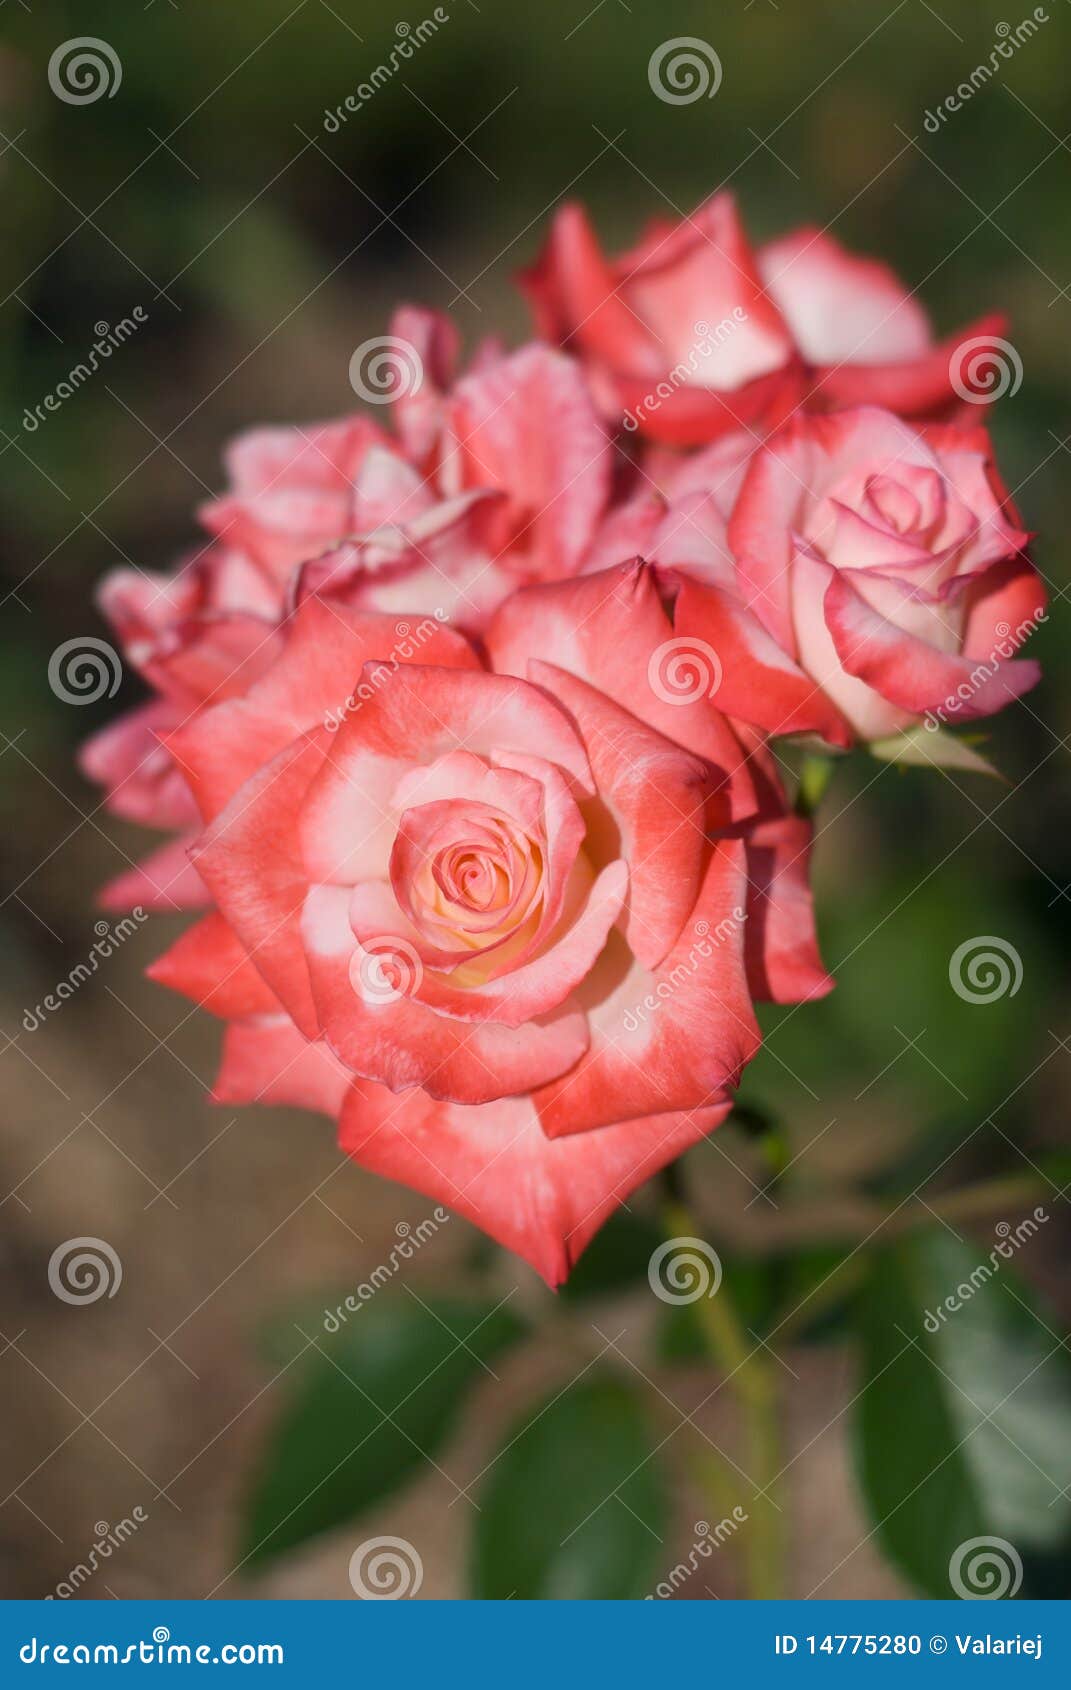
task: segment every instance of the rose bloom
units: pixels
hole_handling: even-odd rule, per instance
[[[666,583],[681,586],[675,612],[677,629],[717,650],[723,670],[718,707],[770,733],[818,732],[835,745],[886,738],[931,716],[954,723],[989,715],[1036,684],[1040,670],[1035,662],[1009,660],[1045,609],[1044,588],[1023,549],[1028,540],[994,470],[987,431],[939,424],[918,428],[887,412],[866,408],[830,415],[797,418],[748,459],[720,534],[715,532],[723,505],[705,501],[706,550],[694,545],[690,562]]]
[[[740,428],[761,434],[780,423],[799,403],[818,410],[872,402],[912,417],[939,413],[954,406],[961,350],[967,341],[991,341],[1004,325],[1001,316],[986,317],[939,343],[922,308],[885,264],[849,253],[819,229],[803,228],[754,251],[747,239],[732,194],[722,191],[676,225],[656,220],[635,248],[613,259],[605,256],[583,208],[573,203],[558,211],[542,255],[520,278],[543,337],[566,346],[585,363],[606,414],[662,444],[693,447]]]
[[[244,695],[203,709],[167,741],[206,822],[192,857],[217,906],[149,970],[228,1022],[217,1100],[296,1102],[338,1116],[341,1146],[360,1163],[448,1204],[527,1259],[552,1285],[559,1283],[602,1221],[635,1187],[714,1128],[731,1108],[731,1089],[759,1044],[752,997],[797,1001],[829,990],[816,947],[807,878],[808,824],[786,812],[771,761],[751,737],[746,745],[710,701],[708,684],[672,688],[675,638],[650,570],[639,563],[517,591],[489,623],[483,660],[462,633],[436,624],[418,651],[397,656],[394,617],[310,594],[284,623],[277,658]]]
[[[275,656],[278,625],[296,600],[311,592],[409,616],[435,615],[477,632],[517,583],[620,561],[638,550],[639,532],[611,511],[611,447],[578,365],[558,352],[534,344],[508,356],[485,344],[467,375],[455,381],[456,335],[446,318],[407,307],[391,320],[392,339],[416,349],[424,377],[412,392],[402,387],[390,405],[393,435],[364,414],[300,427],[261,427],[239,437],[226,452],[228,487],[199,513],[212,539],[171,577],[120,567],[104,578],[97,599],[127,662],[143,676],[157,696],[93,737],[81,752],[82,772],[105,788],[112,813],[179,835],[104,890],[105,907],[185,908],[205,901],[205,891],[185,854],[197,809],[160,738],[208,705],[239,694]]]

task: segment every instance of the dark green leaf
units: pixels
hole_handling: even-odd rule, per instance
[[[916,1585],[936,1598],[952,1596],[948,1567],[955,1550],[968,1539],[987,1535],[1005,1538],[1018,1553],[1053,1550],[1071,1526],[1071,1501],[1059,1493],[1071,1484],[1071,1383],[1066,1354],[1036,1312],[1031,1293],[1004,1257],[935,1229],[916,1233],[873,1257],[860,1304],[863,1370],[856,1412],[857,1445],[863,1493],[886,1551]]]
[[[351,1311],[341,1308],[342,1322],[330,1312],[336,1302],[298,1319],[292,1339],[300,1357],[287,1372],[288,1396],[258,1467],[244,1514],[243,1552],[255,1566],[353,1517],[401,1485],[444,1444],[467,1390],[486,1376],[494,1357],[519,1338],[524,1327],[508,1308],[477,1301],[394,1299],[381,1295]]]
[[[588,1374],[537,1408],[528,1408],[489,1472],[479,1498],[473,1553],[473,1595],[483,1599],[636,1599],[650,1589],[665,1558],[666,1499],[661,1474],[652,1457],[654,1445],[634,1389],[609,1373]]]

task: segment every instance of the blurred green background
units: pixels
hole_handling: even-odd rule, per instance
[[[770,1016],[771,1043],[746,1077],[744,1099],[784,1125],[794,1198],[813,1214],[874,1178],[907,1191],[932,1167],[943,1182],[1030,1170],[1067,1137],[1069,882],[1067,500],[1071,371],[1071,10],[1049,0],[1047,22],[934,136],[923,121],[1021,17],[1001,0],[751,1],[542,0],[453,0],[441,27],[359,113],[332,134],[322,120],[433,10],[325,0],[151,0],[150,5],[35,3],[0,17],[0,168],[6,237],[0,250],[4,612],[2,805],[6,1035],[91,943],[93,889],[147,842],[102,814],[71,763],[79,739],[140,696],[132,679],[110,703],[73,709],[48,689],[47,658],[62,639],[104,631],[90,603],[95,580],[118,560],[164,569],[197,539],[192,511],[221,483],[221,446],[249,424],[325,417],[352,408],[348,359],[402,298],[452,310],[466,340],[528,332],[511,274],[532,258],[561,199],[583,196],[611,248],[628,243],[649,216],[676,216],[727,182],[757,239],[805,221],[893,264],[946,331],[991,307],[1006,309],[1025,380],[992,419],[999,460],[1030,529],[1054,605],[1032,652],[1045,662],[1044,684],[994,723],[986,747],[1008,784],[846,762],[825,803],[815,861],[822,939],[840,989],[823,1005]],[[160,921],[48,1027],[5,1051],[4,1217],[12,1332],[28,1327],[31,1362],[7,1356],[18,1398],[6,1460],[13,1492],[0,1510],[9,1594],[42,1595],[93,1530],[181,1468],[173,1510],[165,1499],[109,1579],[120,1594],[202,1595],[234,1562],[234,1501],[271,1398],[245,1412],[263,1377],[242,1349],[252,1321],[292,1289],[350,1274],[407,1211],[405,1195],[348,1171],[306,1208],[305,1192],[335,1164],[327,1133],[306,1119],[247,1112],[223,1135],[205,1100],[215,1033],[137,975],[176,923]],[[889,1594],[900,1588],[864,1535],[838,1427],[794,1469],[802,1520],[834,1573],[822,1594]],[[748,1135],[732,1125],[695,1155],[699,1185],[730,1240],[791,1220],[756,1195],[764,1165]],[[127,1302],[89,1311],[53,1309],[43,1276],[53,1242],[78,1232],[123,1239]],[[670,36],[699,36],[719,52],[724,77],[716,98],[674,108],[652,96],[647,59]],[[1023,959],[1021,991],[987,1008],[964,1003],[948,986],[950,953],[972,935],[1000,935]],[[106,39],[123,65],[115,97],[69,106],[50,93],[46,69],[55,46],[81,32]],[[21,422],[109,325],[139,306],[148,320],[97,375],[32,433]],[[833,1349],[800,1365],[798,1442],[851,1381],[847,1362]],[[456,1589],[458,1515],[438,1506],[423,1524],[431,1595]],[[1060,1218],[1020,1264],[1069,1311],[1059,1257],[1067,1201],[1040,1175]],[[282,1574],[281,1594],[347,1594],[345,1556]],[[414,1285],[469,1249],[460,1223],[436,1262],[415,1264]],[[181,1323],[177,1360],[152,1345]],[[79,1419],[103,1399],[100,1436]]]

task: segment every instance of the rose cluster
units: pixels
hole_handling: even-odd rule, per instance
[[[1037,664],[1014,655],[1045,601],[981,420],[1004,342],[992,317],[943,342],[895,274],[808,228],[754,250],[726,193],[677,225],[656,224],[629,253],[607,256],[580,207],[560,211],[540,259],[521,277],[540,337],[513,351],[485,342],[463,366],[452,322],[411,306],[398,311],[383,342],[385,403],[327,423],[254,429],[228,449],[226,489],[198,513],[208,539],[169,576],[119,568],[102,583],[100,606],[151,698],[88,742],[82,762],[116,813],[166,832],[166,843],[104,891],[106,905],[203,911],[149,973],[226,1022],[217,1100],[296,1104],[328,1112],[353,1159],[465,1215],[558,1284],[615,1205],[725,1118],[740,1074],[759,1046],[755,1001],[802,1002],[831,989],[816,943],[809,879],[810,822],[785,792],[770,740],[785,735],[831,751],[866,743],[938,764],[954,755],[946,729],[991,713],[1037,681]]]

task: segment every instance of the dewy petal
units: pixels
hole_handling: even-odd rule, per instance
[[[623,941],[611,947],[590,980],[576,996],[588,1011],[591,1047],[572,1072],[540,1089],[535,1098],[544,1130],[552,1137],[589,1130],[623,1119],[703,1106],[734,1084],[759,1047],[760,1037],[748,990],[743,961],[747,890],[743,845],[737,840],[721,840],[714,846],[694,915],[657,971],[648,971],[630,959]]]
[[[437,1013],[411,997],[405,988],[420,974],[419,959],[408,954],[396,934],[381,935],[381,946],[359,947],[348,920],[349,895],[343,887],[317,886],[309,891],[302,926],[315,1000],[330,1047],[348,1067],[397,1091],[420,1085],[431,1096],[473,1104],[527,1091],[573,1066],[588,1045],[584,1013],[573,1008],[515,1029],[496,1022],[465,1023]],[[384,976],[365,967],[366,959],[381,956],[386,945],[400,959],[398,988],[384,984]]]
[[[545,1137],[530,1099],[518,1097],[474,1107],[436,1102],[417,1089],[396,1096],[370,1081],[355,1081],[347,1096],[340,1122],[340,1147],[365,1168],[403,1183],[450,1207],[529,1262],[552,1288],[564,1280],[593,1235],[630,1193],[722,1122],[732,1103],[720,1096],[703,1110],[641,1118],[553,1141]]]

